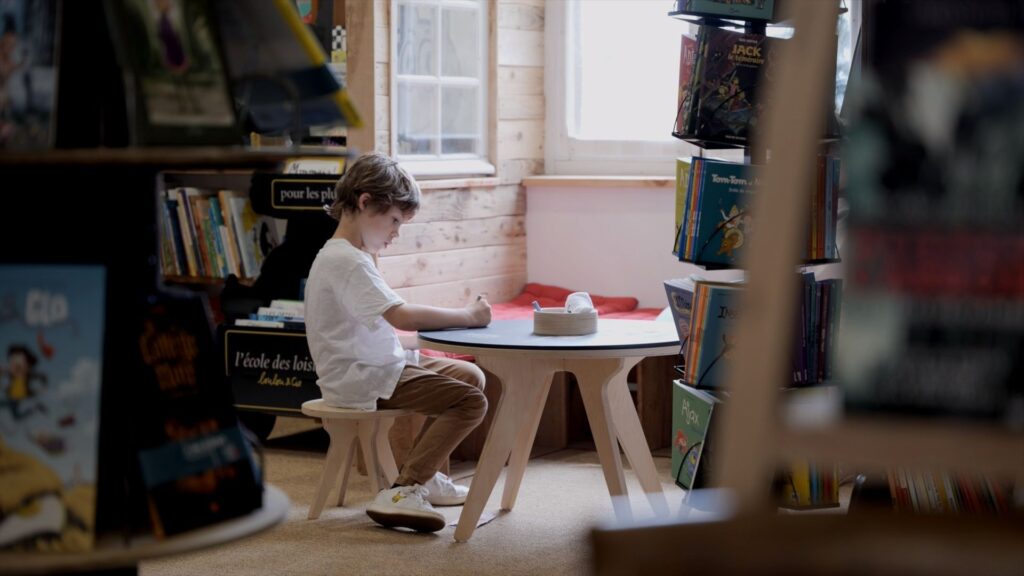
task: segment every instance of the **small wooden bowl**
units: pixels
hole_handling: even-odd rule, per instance
[[[577,313],[566,313],[563,307],[548,307],[534,312],[534,324],[533,333],[539,335],[567,336],[591,334],[597,332],[598,316],[596,311]]]

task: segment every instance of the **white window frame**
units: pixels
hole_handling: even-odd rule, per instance
[[[569,133],[570,107],[575,101],[574,91],[578,80],[570,75],[578,71],[569,65],[569,57],[579,57],[574,48],[578,36],[573,24],[577,21],[576,10],[582,0],[558,0],[545,3],[545,89],[547,114],[545,128],[545,170],[547,174],[564,175],[656,175],[670,176],[674,174],[675,158],[690,156],[712,156],[734,161],[743,161],[743,148],[705,150],[681,140],[670,142],[615,140],[590,140],[572,137]],[[851,11],[851,39],[855,42],[859,33],[861,21],[861,0],[841,0]],[[689,24],[679,20],[679,35],[688,31]],[[666,134],[671,129],[675,118],[665,118]],[[678,69],[657,72],[677,75]],[[623,113],[628,113],[629,107],[627,102],[623,107]],[[665,18],[670,18],[667,6]]]
[[[589,140],[572,137],[569,133],[569,105],[575,102],[575,80],[569,76],[575,71],[569,66],[568,58],[577,54],[571,51],[578,37],[573,25],[580,0],[562,0],[545,3],[545,87],[547,116],[545,129],[545,172],[551,174],[673,176],[675,168],[675,158],[702,155],[699,147],[680,140],[667,142],[616,140]],[[730,157],[734,152],[716,149],[713,154],[718,157]],[[666,135],[670,132],[675,119],[668,116],[665,120]],[[687,23],[679,21],[680,36],[687,31]],[[663,72],[670,74],[679,74],[677,69]],[[623,113],[628,113],[628,103],[623,105]],[[666,19],[671,5],[666,3]],[[738,157],[742,159],[742,151],[737,151]]]
[[[491,45],[489,20],[490,0],[390,0],[390,46],[391,62],[389,67],[390,85],[390,146],[394,156],[414,176],[420,178],[444,178],[468,176],[493,175],[496,170],[489,158],[490,125],[489,121],[491,101],[488,92],[490,67],[488,58]],[[480,55],[478,79],[455,77],[443,77],[438,74],[429,76],[402,75],[403,81],[437,84],[439,92],[437,102],[438,139],[441,133],[441,101],[440,88],[446,85],[479,85],[478,124],[480,128],[480,154],[400,155],[398,151],[398,57],[397,46],[399,5],[419,5],[436,7],[437,13],[436,25],[440,42],[441,10],[443,6],[472,7],[478,11]],[[435,61],[440,63],[440,54]]]

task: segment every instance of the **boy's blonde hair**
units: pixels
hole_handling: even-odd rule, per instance
[[[327,210],[330,216],[339,221],[345,212],[359,213],[358,200],[361,195],[367,192],[370,196],[367,207],[379,212],[385,212],[393,206],[397,207],[406,215],[414,213],[419,209],[421,192],[413,177],[396,161],[379,152],[371,152],[360,157],[349,166],[335,188],[336,197],[334,202]]]

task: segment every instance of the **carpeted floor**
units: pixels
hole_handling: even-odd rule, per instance
[[[514,510],[478,528],[468,543],[455,543],[452,525],[435,534],[426,535],[380,528],[364,514],[372,498],[367,477],[352,473],[346,507],[338,508],[326,507],[318,521],[305,519],[318,481],[326,449],[326,435],[320,430],[309,430],[312,421],[281,419],[265,448],[267,481],[286,493],[291,503],[286,521],[266,532],[215,548],[142,563],[140,573],[144,576],[166,576],[211,574],[216,576],[247,575],[373,574],[445,576],[491,574],[586,574],[590,572],[588,536],[591,526],[612,520],[612,506],[595,451],[563,450],[530,460]],[[653,514],[634,476],[627,467],[626,478],[634,513],[640,518]],[[671,509],[677,509],[684,493],[669,480],[669,458],[655,457]],[[454,462],[450,474],[461,484],[471,483],[474,462]],[[484,513],[498,510],[504,480],[499,479]],[[452,523],[458,519],[461,507],[440,508]]]

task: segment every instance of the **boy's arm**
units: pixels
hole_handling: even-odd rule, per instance
[[[383,315],[384,319],[396,329],[409,331],[434,330],[449,328],[481,327],[489,324],[491,317],[491,309],[485,298],[479,296],[477,300],[463,308],[447,308],[405,303],[390,308]]]

